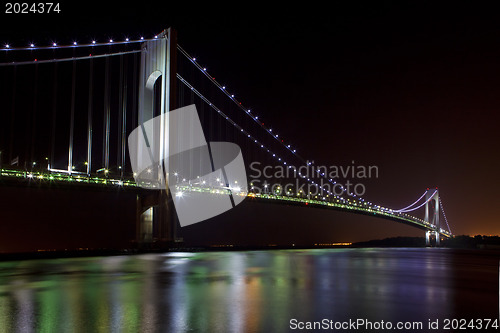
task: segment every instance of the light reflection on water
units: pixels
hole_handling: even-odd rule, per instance
[[[326,250],[292,250],[149,254],[126,256],[36,260],[31,260],[0,263],[0,332],[70,332],[272,332],[290,331],[289,322],[292,317],[302,321],[319,321],[326,318],[338,321],[361,318],[376,321],[423,321],[425,326],[429,319],[455,318],[475,312],[490,318],[497,315],[497,280],[498,258],[481,256],[477,253],[459,253],[445,249],[330,249]]]

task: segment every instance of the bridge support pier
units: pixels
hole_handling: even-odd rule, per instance
[[[431,230],[427,230],[425,233],[425,246],[431,247],[429,246],[440,246],[441,242],[441,240],[439,232]]]
[[[439,246],[441,242],[440,236],[440,230],[441,226],[439,222],[439,192],[436,186],[436,190],[432,193],[428,188],[425,197],[426,201],[425,208],[425,216],[424,220],[431,225],[433,230],[427,230],[425,233],[425,246],[431,246],[431,236],[434,236],[436,246]],[[434,208],[431,212],[430,205],[434,204]]]
[[[164,191],[151,191],[137,195],[136,222],[136,241],[140,249],[164,249],[175,245],[183,240],[177,236],[178,224],[177,214],[173,208],[173,204]]]
[[[440,230],[439,207],[439,193],[437,188],[433,193],[428,189],[426,194],[425,215],[425,221],[429,223],[429,224],[433,226],[433,230],[426,230],[426,246],[431,246],[431,235],[433,235],[435,239],[435,246],[440,246]],[[430,205],[433,204],[434,208],[431,213]]]
[[[438,231],[435,231],[427,230],[425,236],[426,242],[426,246],[429,247],[433,246],[433,244],[432,244],[433,242],[436,247],[440,246],[440,235]]]
[[[151,190],[138,197],[137,212],[137,242],[144,248],[167,248],[180,241],[177,236],[178,220],[170,191],[167,183],[169,147],[169,126],[168,117],[163,117],[167,112],[177,108],[176,94],[177,50],[177,39],[175,30],[169,29],[165,30],[154,40],[144,42],[142,47],[140,71],[138,123],[144,132],[145,123],[158,116],[162,117],[162,123],[156,144],[159,146],[158,156],[150,156],[152,165],[156,165],[159,171],[157,178],[162,184],[159,189]]]

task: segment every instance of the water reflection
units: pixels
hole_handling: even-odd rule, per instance
[[[128,256],[22,261],[0,263],[0,332],[22,331],[67,332],[188,332],[278,332],[289,331],[289,321],[293,318],[303,321],[320,321],[324,318],[340,321],[363,318],[374,321],[422,321],[425,325],[430,318],[456,318],[456,302],[464,284],[457,284],[456,256],[452,251],[444,249],[338,249],[334,250],[301,250],[151,254]],[[484,287],[485,293],[493,292],[486,304],[496,300],[496,284]]]

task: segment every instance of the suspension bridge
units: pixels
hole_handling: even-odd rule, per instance
[[[427,245],[439,245],[441,238],[453,237],[437,188],[427,188],[419,198],[405,208],[389,208],[366,200],[319,168],[307,173],[298,171],[300,166],[310,166],[310,160],[303,157],[289,140],[280,136],[278,130],[265,123],[256,112],[248,108],[204,66],[178,44],[175,30],[168,29],[152,37],[80,41],[63,44],[38,45],[32,42],[27,45],[0,44],[0,67],[2,83],[3,119],[0,130],[0,183],[18,186],[49,186],[53,184],[63,184],[77,191],[81,187],[89,188],[124,189],[137,192],[137,238],[140,244],[150,244],[155,237],[170,242],[178,239],[179,211],[172,202],[196,193],[207,193],[217,196],[230,196],[233,208],[237,199],[336,210],[382,218],[418,228],[425,232]],[[189,169],[180,170],[160,164],[159,169],[143,168],[142,176],[152,174],[160,182],[146,184],[134,168],[137,163],[127,152],[133,152],[128,139],[135,129],[146,134],[148,123],[157,118],[164,122],[168,113],[194,104],[214,170],[215,148],[210,142],[232,142],[240,146],[243,161],[258,161],[263,165],[278,166],[289,171],[286,177],[271,179],[251,179],[245,184],[232,183],[224,173],[205,179],[199,165],[203,151],[188,153]],[[167,124],[168,131],[161,130],[158,162],[166,160],[170,150],[175,150],[169,136],[173,129]],[[189,141],[196,133],[179,133]],[[146,141],[145,146],[150,149],[151,143]]]

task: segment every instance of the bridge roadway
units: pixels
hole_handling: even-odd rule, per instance
[[[404,213],[395,212],[388,208],[376,205],[372,205],[356,200],[337,198],[333,199],[319,198],[308,198],[303,195],[281,195],[265,193],[233,193],[233,195],[245,195],[251,200],[257,202],[273,203],[297,206],[308,206],[312,208],[330,209],[377,217],[401,223],[424,230],[435,231],[435,226],[420,218]],[[122,189],[146,194],[152,191],[138,186],[132,178],[128,179],[113,178],[114,175],[103,171],[103,176],[89,176],[79,173],[55,172],[29,171],[10,169],[1,169],[0,176],[0,186],[5,185],[18,185],[25,186],[35,184],[40,185],[49,185],[52,183],[65,187],[70,186],[97,187],[103,189],[113,190],[119,187]],[[214,194],[218,194],[220,190],[215,190],[206,187],[204,188],[193,186],[184,186],[180,189],[185,193],[190,191],[207,192]],[[448,238],[454,236],[449,232],[441,228],[439,234]]]

